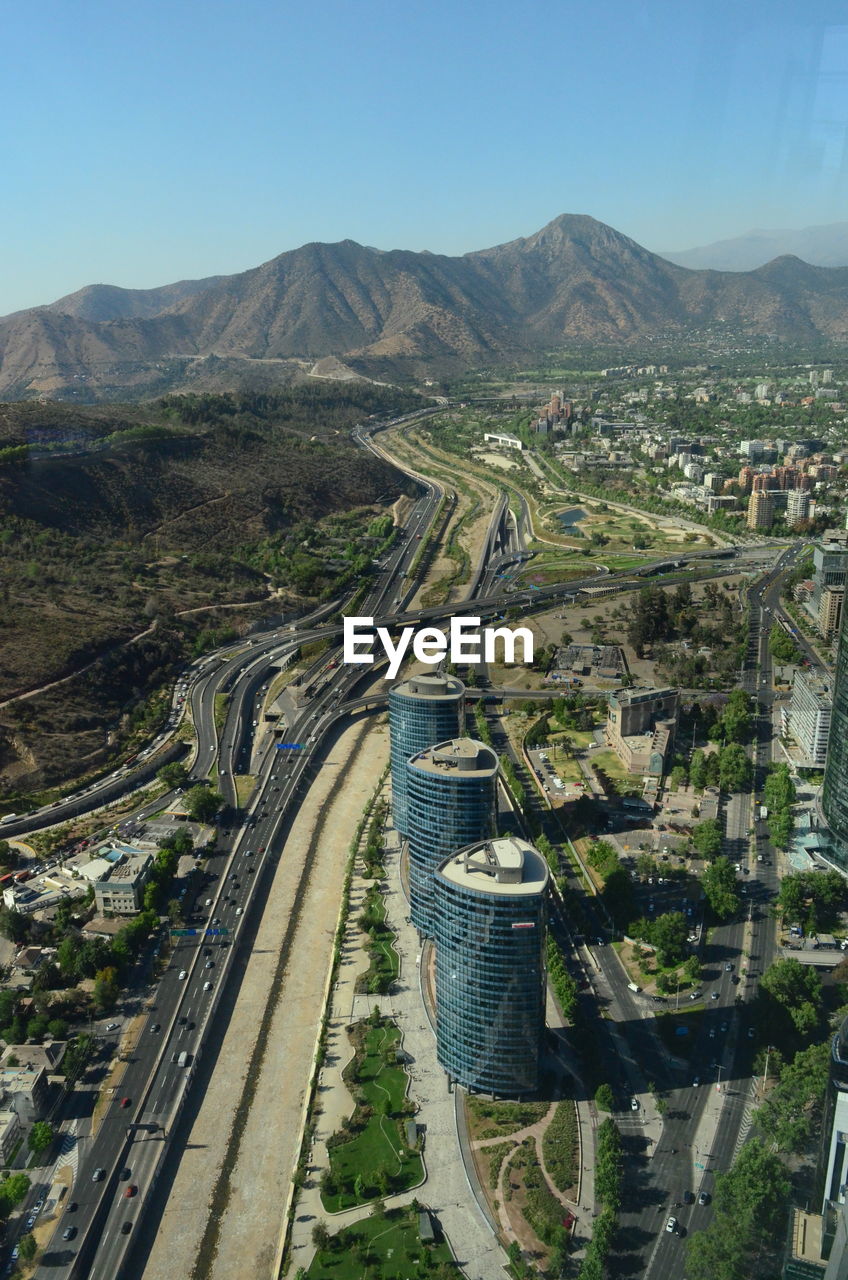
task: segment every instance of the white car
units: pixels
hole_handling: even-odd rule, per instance
[[[666,1225],[666,1232],[671,1233],[675,1233],[677,1230],[678,1224],[675,1217],[672,1216],[668,1218]]]
[[[118,1022],[112,1022],[107,1024],[105,1030],[108,1032],[119,1029],[120,1025]]]
[[[213,985],[211,981],[204,982],[203,989],[205,991],[210,991]]]
[[[181,970],[179,974],[179,980],[185,980],[187,977],[187,971],[185,970]]]

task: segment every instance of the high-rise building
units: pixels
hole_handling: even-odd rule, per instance
[[[773,518],[773,507],[771,495],[761,490],[752,493],[748,503],[747,516],[747,526],[751,529],[769,528]]]
[[[810,514],[810,493],[799,490],[791,490],[787,496],[786,518],[790,525],[799,521],[808,519]]]
[[[840,1208],[845,1206],[848,1195],[848,1019],[845,1019],[831,1041],[830,1065],[822,1123],[821,1144],[818,1165],[818,1183],[822,1194],[823,1236],[823,1253],[825,1257],[832,1256],[832,1247],[837,1228]]]
[[[545,951],[546,901],[549,873],[544,857],[523,839],[511,837],[489,840],[451,854],[435,872],[436,1024],[438,1060],[452,1079],[469,1089],[513,1097],[532,1093],[538,1087],[540,1057],[545,1018]]]
[[[496,795],[498,756],[490,746],[468,738],[455,738],[426,748],[409,758],[406,768],[406,787],[410,915],[414,926],[427,936],[432,934],[433,876],[439,863],[458,848],[494,836],[496,829]]]
[[[846,588],[842,586],[827,586],[821,591],[816,619],[819,631],[825,641],[830,642],[838,634],[844,602]]]
[[[461,680],[435,671],[411,677],[393,686],[389,693],[389,716],[391,751],[392,811],[395,827],[402,835],[407,836],[406,766],[410,756],[437,742],[460,736],[464,729],[464,707],[465,687]]]
[[[825,764],[832,713],[832,691],[829,683],[810,670],[799,667],[795,672],[788,721],[789,731],[805,757],[805,764],[820,767]]]
[[[833,688],[833,700],[829,741],[822,788],[818,797],[818,809],[826,824],[828,847],[822,855],[826,861],[848,874],[848,624],[848,611],[843,609],[841,622]]]

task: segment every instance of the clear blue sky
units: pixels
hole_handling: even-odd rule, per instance
[[[354,239],[364,244],[460,253],[532,233],[561,212],[589,213],[653,249],[680,250],[759,227],[799,227],[848,219],[848,13],[843,0],[396,0],[210,0],[39,0],[4,7],[0,229],[0,314],[49,301],[91,282],[148,287],[180,279],[242,270],[310,240]]]

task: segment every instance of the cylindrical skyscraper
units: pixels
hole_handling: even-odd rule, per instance
[[[425,935],[432,935],[433,873],[447,855],[468,844],[492,837],[496,831],[496,790],[499,758],[491,747],[468,738],[455,738],[424,749],[408,759],[406,770],[406,787],[409,857],[409,887],[412,923]]]
[[[546,900],[549,872],[545,858],[523,839],[508,837],[479,843],[453,854],[438,867],[434,879],[434,933],[436,953],[436,1015],[438,1060],[452,1078],[469,1089],[512,1097],[535,1092],[539,1079],[539,1063],[545,1019],[545,956]]]
[[[404,836],[408,835],[406,787],[406,766],[410,756],[433,744],[461,735],[464,728],[464,705],[465,687],[462,680],[434,672],[411,677],[393,686],[389,693],[389,715],[391,750],[392,812],[395,827]]]

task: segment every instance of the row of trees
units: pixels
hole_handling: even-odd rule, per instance
[[[771,766],[764,785],[764,798],[769,810],[769,823],[772,841],[778,848],[787,849],[790,840],[793,824],[792,806],[796,798],[796,790],[791,778],[788,765],[782,763]]]

